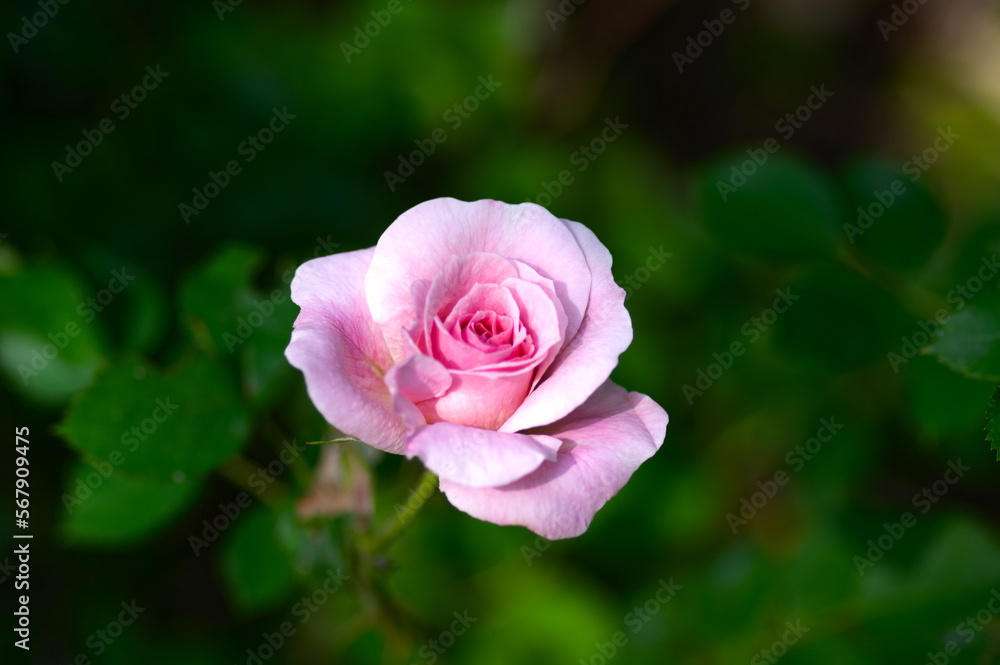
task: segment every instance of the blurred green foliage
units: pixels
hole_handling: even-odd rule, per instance
[[[1000,232],[1000,131],[995,82],[974,64],[996,62],[995,45],[938,33],[931,3],[887,42],[876,27],[892,3],[835,3],[843,13],[753,3],[680,75],[670,57],[732,3],[665,2],[656,16],[633,4],[587,2],[551,29],[544,3],[404,0],[386,23],[387,3],[239,3],[67,5],[3,60],[5,145],[0,165],[0,413],[5,424],[30,427],[32,488],[34,662],[72,662],[78,653],[105,663],[287,662],[292,663],[596,663],[621,632],[615,658],[624,663],[737,663],[761,659],[796,621],[809,630],[781,651],[783,664],[925,662],[952,641],[962,647],[949,663],[989,663],[1000,655],[1000,621],[981,622],[1000,580],[996,381],[1000,381],[1000,321],[995,264]],[[341,469],[309,442],[333,438],[282,355],[298,308],[288,300],[291,269],[311,257],[372,246],[394,217],[422,200],[442,196],[540,202],[558,216],[586,223],[611,250],[636,333],[612,378],[663,403],[671,418],[665,444],[579,538],[550,544],[525,530],[478,523],[435,494],[397,541],[380,541],[421,482],[419,464],[366,451],[376,505],[345,516],[330,508],[358,500],[331,489]],[[826,82],[835,96],[774,153],[759,148],[813,85]],[[99,653],[92,638],[133,598],[147,610]],[[122,118],[115,103],[158,64],[168,75]],[[115,125],[68,174],[53,171],[106,117]],[[278,109],[295,117],[261,149],[245,149]],[[3,26],[19,32],[38,5],[19,1],[0,9]],[[961,26],[998,25],[994,9],[981,16],[959,2],[952,18]],[[925,168],[913,167],[946,127],[960,135]],[[501,85],[471,111],[466,98],[491,74]],[[612,143],[594,144],[614,117],[628,125]],[[179,208],[201,195],[208,204],[186,221]],[[827,441],[817,438],[824,418],[844,425]],[[406,162],[414,171],[390,191],[385,173],[399,173]],[[419,151],[436,129],[448,137],[428,155]],[[448,633],[464,611],[476,619],[461,635]],[[135,275],[119,293],[110,288],[116,271]],[[672,254],[659,270],[646,267],[653,251]],[[954,484],[946,479],[951,462],[970,467]],[[664,603],[656,593],[670,582],[682,587]],[[776,291],[796,298],[779,313]],[[240,173],[219,177],[235,159]]]

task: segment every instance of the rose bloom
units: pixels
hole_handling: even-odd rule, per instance
[[[632,338],[631,320],[624,306],[625,291],[613,282],[611,254],[585,225],[557,218],[533,203],[514,205],[488,200],[469,203],[445,198],[424,202],[404,213],[386,229],[375,247],[311,260],[299,267],[291,286],[291,299],[301,308],[285,355],[303,373],[310,399],[332,426],[382,451],[418,458],[440,478],[440,488],[453,505],[476,518],[502,525],[522,525],[549,539],[571,538],[585,532],[596,512],[622,488],[641,463],[652,456],[664,440],[668,414],[648,397],[617,386],[607,379]]]

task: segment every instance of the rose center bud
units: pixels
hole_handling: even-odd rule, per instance
[[[491,310],[482,310],[459,317],[451,332],[453,338],[469,347],[470,352],[456,352],[454,348],[446,361],[446,365],[450,362],[463,369],[471,369],[521,358],[529,354],[532,347],[530,333],[523,324],[514,317]]]
[[[494,350],[498,347],[510,346],[513,335],[514,323],[511,317],[491,311],[479,311],[472,315],[465,316],[460,319],[459,326],[460,332],[459,337],[468,343],[473,344],[485,350]]]

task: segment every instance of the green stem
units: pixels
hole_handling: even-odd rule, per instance
[[[949,309],[947,302],[941,297],[906,277],[867,265],[858,257],[845,249],[841,248],[836,254],[841,263],[889,292],[911,313],[922,318],[932,318],[937,309]]]
[[[430,499],[433,493],[429,494],[425,500],[422,496],[421,490],[427,486],[437,487],[437,476],[429,470],[424,472],[417,487],[416,496],[420,498],[416,505],[411,507],[407,504],[408,511],[395,517],[392,522],[373,537],[369,544],[368,549],[373,555],[383,553],[393,545],[415,519],[423,507]]]

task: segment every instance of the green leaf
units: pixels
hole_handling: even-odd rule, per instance
[[[857,575],[856,570],[844,566],[843,562],[851,557],[852,544],[844,541],[834,531],[821,528],[815,528],[804,535],[794,561],[790,565],[789,574],[795,590],[799,606],[812,612],[818,613],[824,609],[851,600],[857,592],[861,578]]]
[[[342,540],[340,534],[343,520],[324,520],[305,524],[296,517],[293,505],[287,504],[277,508],[249,508],[244,515],[234,518],[235,526],[225,542],[218,563],[224,583],[235,606],[244,613],[255,613],[273,608],[283,600],[301,583],[321,581],[346,569]]]
[[[977,273],[985,266],[988,271],[988,280],[997,273],[994,264],[997,253],[1000,249],[1000,212],[991,216],[987,216],[974,225],[954,260],[952,268],[953,279],[961,283],[967,291],[971,291],[970,279],[974,277],[981,278]]]
[[[997,460],[1000,461],[1000,403],[998,403],[998,396],[1000,396],[1000,385],[994,392],[988,403],[987,410],[987,422],[986,426],[987,438],[991,445],[991,449],[997,452]]]
[[[760,600],[769,593],[777,593],[779,577],[775,564],[766,558],[759,550],[742,541],[736,541],[729,546],[713,554],[712,560],[706,562],[700,571],[704,578],[698,581],[699,594],[688,597],[685,607],[695,615],[701,615],[707,637],[713,641],[723,642],[730,636],[746,631],[759,622],[759,615],[765,611]]]
[[[767,257],[790,258],[832,254],[839,234],[837,199],[825,176],[813,167],[799,159],[779,154],[770,155],[763,165],[757,166],[744,151],[719,160],[706,170],[700,185],[701,207],[707,229],[720,245],[729,250]],[[753,174],[745,177],[740,171],[741,165],[748,165],[745,172]]]
[[[34,267],[0,278],[0,290],[3,294],[3,306],[0,310],[0,370],[17,390],[37,401],[47,403],[60,403],[90,383],[102,360],[104,346],[100,337],[86,314],[86,288],[77,275],[59,267]]]
[[[184,317],[192,327],[200,344],[207,349],[228,351],[223,338],[227,333],[235,334],[237,316],[245,314],[246,306],[252,306],[253,295],[249,288],[252,278],[262,263],[263,255],[260,250],[240,245],[235,245],[223,249],[202,268],[183,283],[181,289],[180,302]]]
[[[910,375],[909,388],[911,408],[911,416],[916,424],[927,434],[935,437],[950,433],[965,434],[972,432],[982,425],[982,404],[989,399],[993,389],[993,384],[970,379],[955,372],[930,357],[914,357],[907,365]]]
[[[780,315],[775,326],[778,347],[792,355],[805,359],[822,368],[842,371],[856,368],[886,356],[886,352],[899,349],[901,336],[909,335],[918,330],[916,322],[889,293],[853,272],[835,265],[819,268],[789,289],[792,294],[800,297],[785,313]]]
[[[125,304],[125,321],[122,342],[124,348],[137,353],[145,353],[156,347],[171,329],[173,322],[169,320],[169,302],[161,286],[155,282],[152,276],[137,270],[138,278],[134,284],[130,286],[129,297]]]
[[[148,536],[168,523],[190,505],[199,488],[199,484],[190,479],[177,483],[133,477],[117,469],[106,476],[98,468],[81,462],[70,475],[62,501],[66,512],[59,528],[60,534],[72,543],[103,546],[131,544]]]
[[[984,295],[947,320],[931,345],[926,348],[924,352],[937,356],[939,360],[955,370],[971,378],[983,380],[1000,381],[1000,299],[991,294]]]
[[[89,302],[82,312],[95,318],[95,323],[109,333],[110,347],[125,353],[143,354],[157,347],[173,329],[167,295],[157,277],[144,266],[128,260],[110,248],[102,246],[87,247],[79,258],[88,272],[94,290],[92,294],[97,302]],[[93,314],[87,314],[87,308],[92,309]]]
[[[880,612],[893,615],[892,607],[899,612],[909,612],[925,621],[931,621],[935,613],[967,610],[970,604],[962,599],[987,599],[993,586],[1000,582],[1000,544],[989,527],[965,516],[942,522],[910,572],[901,574],[894,570],[873,569],[867,572],[862,581],[862,592],[859,600],[861,614]]]
[[[863,160],[851,165],[844,175],[844,189],[850,216],[844,223],[845,236],[855,246],[879,262],[889,267],[904,270],[914,269],[924,264],[944,238],[947,228],[944,212],[932,193],[918,181],[913,181],[893,167],[875,160]]]
[[[259,250],[237,245],[223,249],[201,269],[185,281],[181,289],[181,307],[198,343],[209,352],[224,358],[234,358],[240,370],[244,392],[261,403],[267,403],[280,397],[283,385],[294,376],[284,356],[284,350],[289,341],[292,325],[298,310],[291,301],[287,283],[263,293],[253,288],[253,280],[263,261],[263,254]],[[284,274],[284,282],[290,282],[291,272]]]
[[[341,533],[345,517],[305,524],[299,521],[291,510],[279,514],[277,526],[277,534],[286,551],[291,554],[293,567],[300,576],[307,577],[321,578],[334,569],[344,567],[343,545]]]
[[[273,607],[288,596],[295,587],[297,578],[289,556],[278,536],[278,513],[271,510],[250,508],[236,523],[224,543],[219,562],[222,578],[234,604],[242,611],[252,613]]]
[[[162,375],[140,363],[126,362],[115,366],[98,378],[94,386],[73,399],[59,430],[75,449],[92,460],[108,462],[133,475],[161,480],[202,475],[240,452],[246,442],[249,430],[248,415],[228,377],[219,366],[201,357],[171,374]]]

